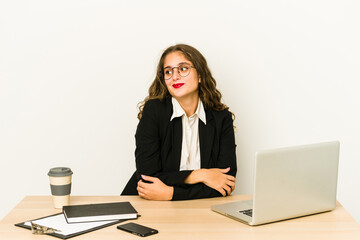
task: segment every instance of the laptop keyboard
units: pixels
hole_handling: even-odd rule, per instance
[[[239,212],[251,217],[252,217],[252,209],[249,209],[240,211]]]

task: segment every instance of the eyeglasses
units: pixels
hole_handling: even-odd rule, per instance
[[[174,68],[168,67],[167,67],[163,69],[164,77],[165,80],[168,80],[173,76],[174,70],[175,69],[177,68],[177,70],[179,74],[181,77],[185,77],[189,75],[191,71],[191,68],[195,68],[195,67],[185,63],[181,63],[178,67],[173,67]]]

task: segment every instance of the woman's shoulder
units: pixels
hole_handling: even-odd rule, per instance
[[[171,115],[172,108],[171,103],[171,99],[166,98],[164,99],[151,99],[146,102],[143,110],[145,114],[149,114],[155,116],[163,118],[170,114]]]
[[[168,100],[166,99],[149,99],[145,104],[144,108],[150,109],[153,110],[157,109],[161,110],[162,109],[166,109],[168,102]]]
[[[213,125],[218,131],[220,133],[221,131],[222,133],[224,129],[233,129],[234,123],[233,115],[229,110],[225,109],[220,111],[212,110],[208,113],[212,116],[209,119],[209,123]]]
[[[207,112],[208,113],[212,115],[215,119],[215,120],[232,119],[232,113],[227,109],[226,109],[219,111],[211,109],[208,109]]]

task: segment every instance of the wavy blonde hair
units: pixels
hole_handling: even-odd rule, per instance
[[[138,104],[139,112],[137,117],[140,121],[142,115],[143,109],[145,105],[149,100],[154,99],[158,99],[163,100],[171,96],[168,90],[165,82],[163,69],[166,56],[170,53],[175,52],[182,52],[186,58],[188,60],[192,63],[198,74],[202,82],[199,85],[199,96],[206,108],[210,108],[217,111],[227,110],[229,109],[226,105],[221,102],[222,95],[216,87],[216,82],[214,78],[211,73],[206,60],[202,54],[198,50],[191,46],[184,44],[176,44],[178,45],[171,46],[166,49],[161,56],[157,68],[156,76],[150,87],[148,91],[149,95],[141,102]],[[232,113],[234,119],[234,114]]]

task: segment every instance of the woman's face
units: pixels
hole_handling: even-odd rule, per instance
[[[182,52],[178,51],[169,53],[165,58],[164,63],[164,76],[166,85],[168,90],[172,96],[178,100],[183,100],[186,98],[192,99],[190,98],[196,99],[199,97],[198,92],[199,83],[200,81],[195,68],[193,68],[193,64],[186,58]],[[170,76],[172,72],[172,76]],[[184,75],[189,74],[186,76]]]

